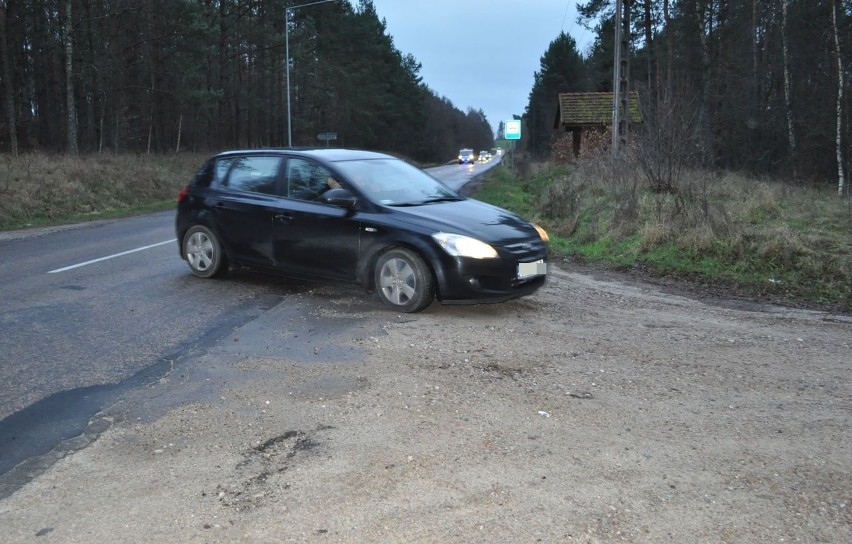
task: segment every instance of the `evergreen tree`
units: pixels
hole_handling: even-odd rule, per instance
[[[579,92],[588,90],[585,61],[577,48],[575,40],[562,31],[550,44],[540,61],[540,70],[534,74],[534,81],[525,114],[526,131],[528,135],[527,144],[529,150],[538,155],[549,152],[557,106],[558,93],[571,92]]]

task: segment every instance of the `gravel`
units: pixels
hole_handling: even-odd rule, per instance
[[[319,302],[308,318],[337,323],[333,334],[298,335],[272,309],[222,342],[100,416],[112,425],[85,448],[65,456],[0,503],[3,542],[465,542],[646,542],[852,542],[850,427],[852,319],[847,315],[685,296],[651,284],[551,268],[548,285],[533,296],[503,304],[461,307],[435,304],[421,314],[399,316],[382,311],[376,299],[331,288],[317,288],[309,296]],[[192,402],[168,403],[167,398],[193,398]],[[298,356],[288,356],[288,347],[298,344]]]

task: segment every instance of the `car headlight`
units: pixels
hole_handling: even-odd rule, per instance
[[[549,236],[545,230],[546,229],[544,229],[538,225],[533,223],[533,227],[535,228],[543,242],[547,243],[548,241],[549,243]]]
[[[498,254],[493,247],[479,240],[466,236],[442,232],[439,232],[432,235],[433,239],[450,255],[478,259],[498,258]]]

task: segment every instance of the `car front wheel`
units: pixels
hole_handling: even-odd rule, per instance
[[[223,274],[227,269],[227,259],[215,234],[205,226],[198,225],[190,228],[184,236],[182,247],[184,256],[192,273],[196,276],[204,278],[210,278]]]
[[[380,256],[377,262],[375,270],[375,282],[376,290],[380,298],[385,305],[397,311],[408,313],[419,312],[431,304],[435,296],[435,283],[429,269],[420,256],[407,249],[398,248],[388,251]]]

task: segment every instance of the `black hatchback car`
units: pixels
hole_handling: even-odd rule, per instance
[[[532,293],[546,283],[547,237],[543,229],[501,208],[463,196],[420,169],[394,157],[374,152],[339,149],[287,149],[227,151],[210,157],[178,196],[176,231],[180,254],[194,275],[205,278],[218,276],[232,267],[247,267],[307,280],[354,285],[376,291],[385,305],[400,312],[416,312],[428,307],[436,296],[443,303],[477,303],[500,302]]]

